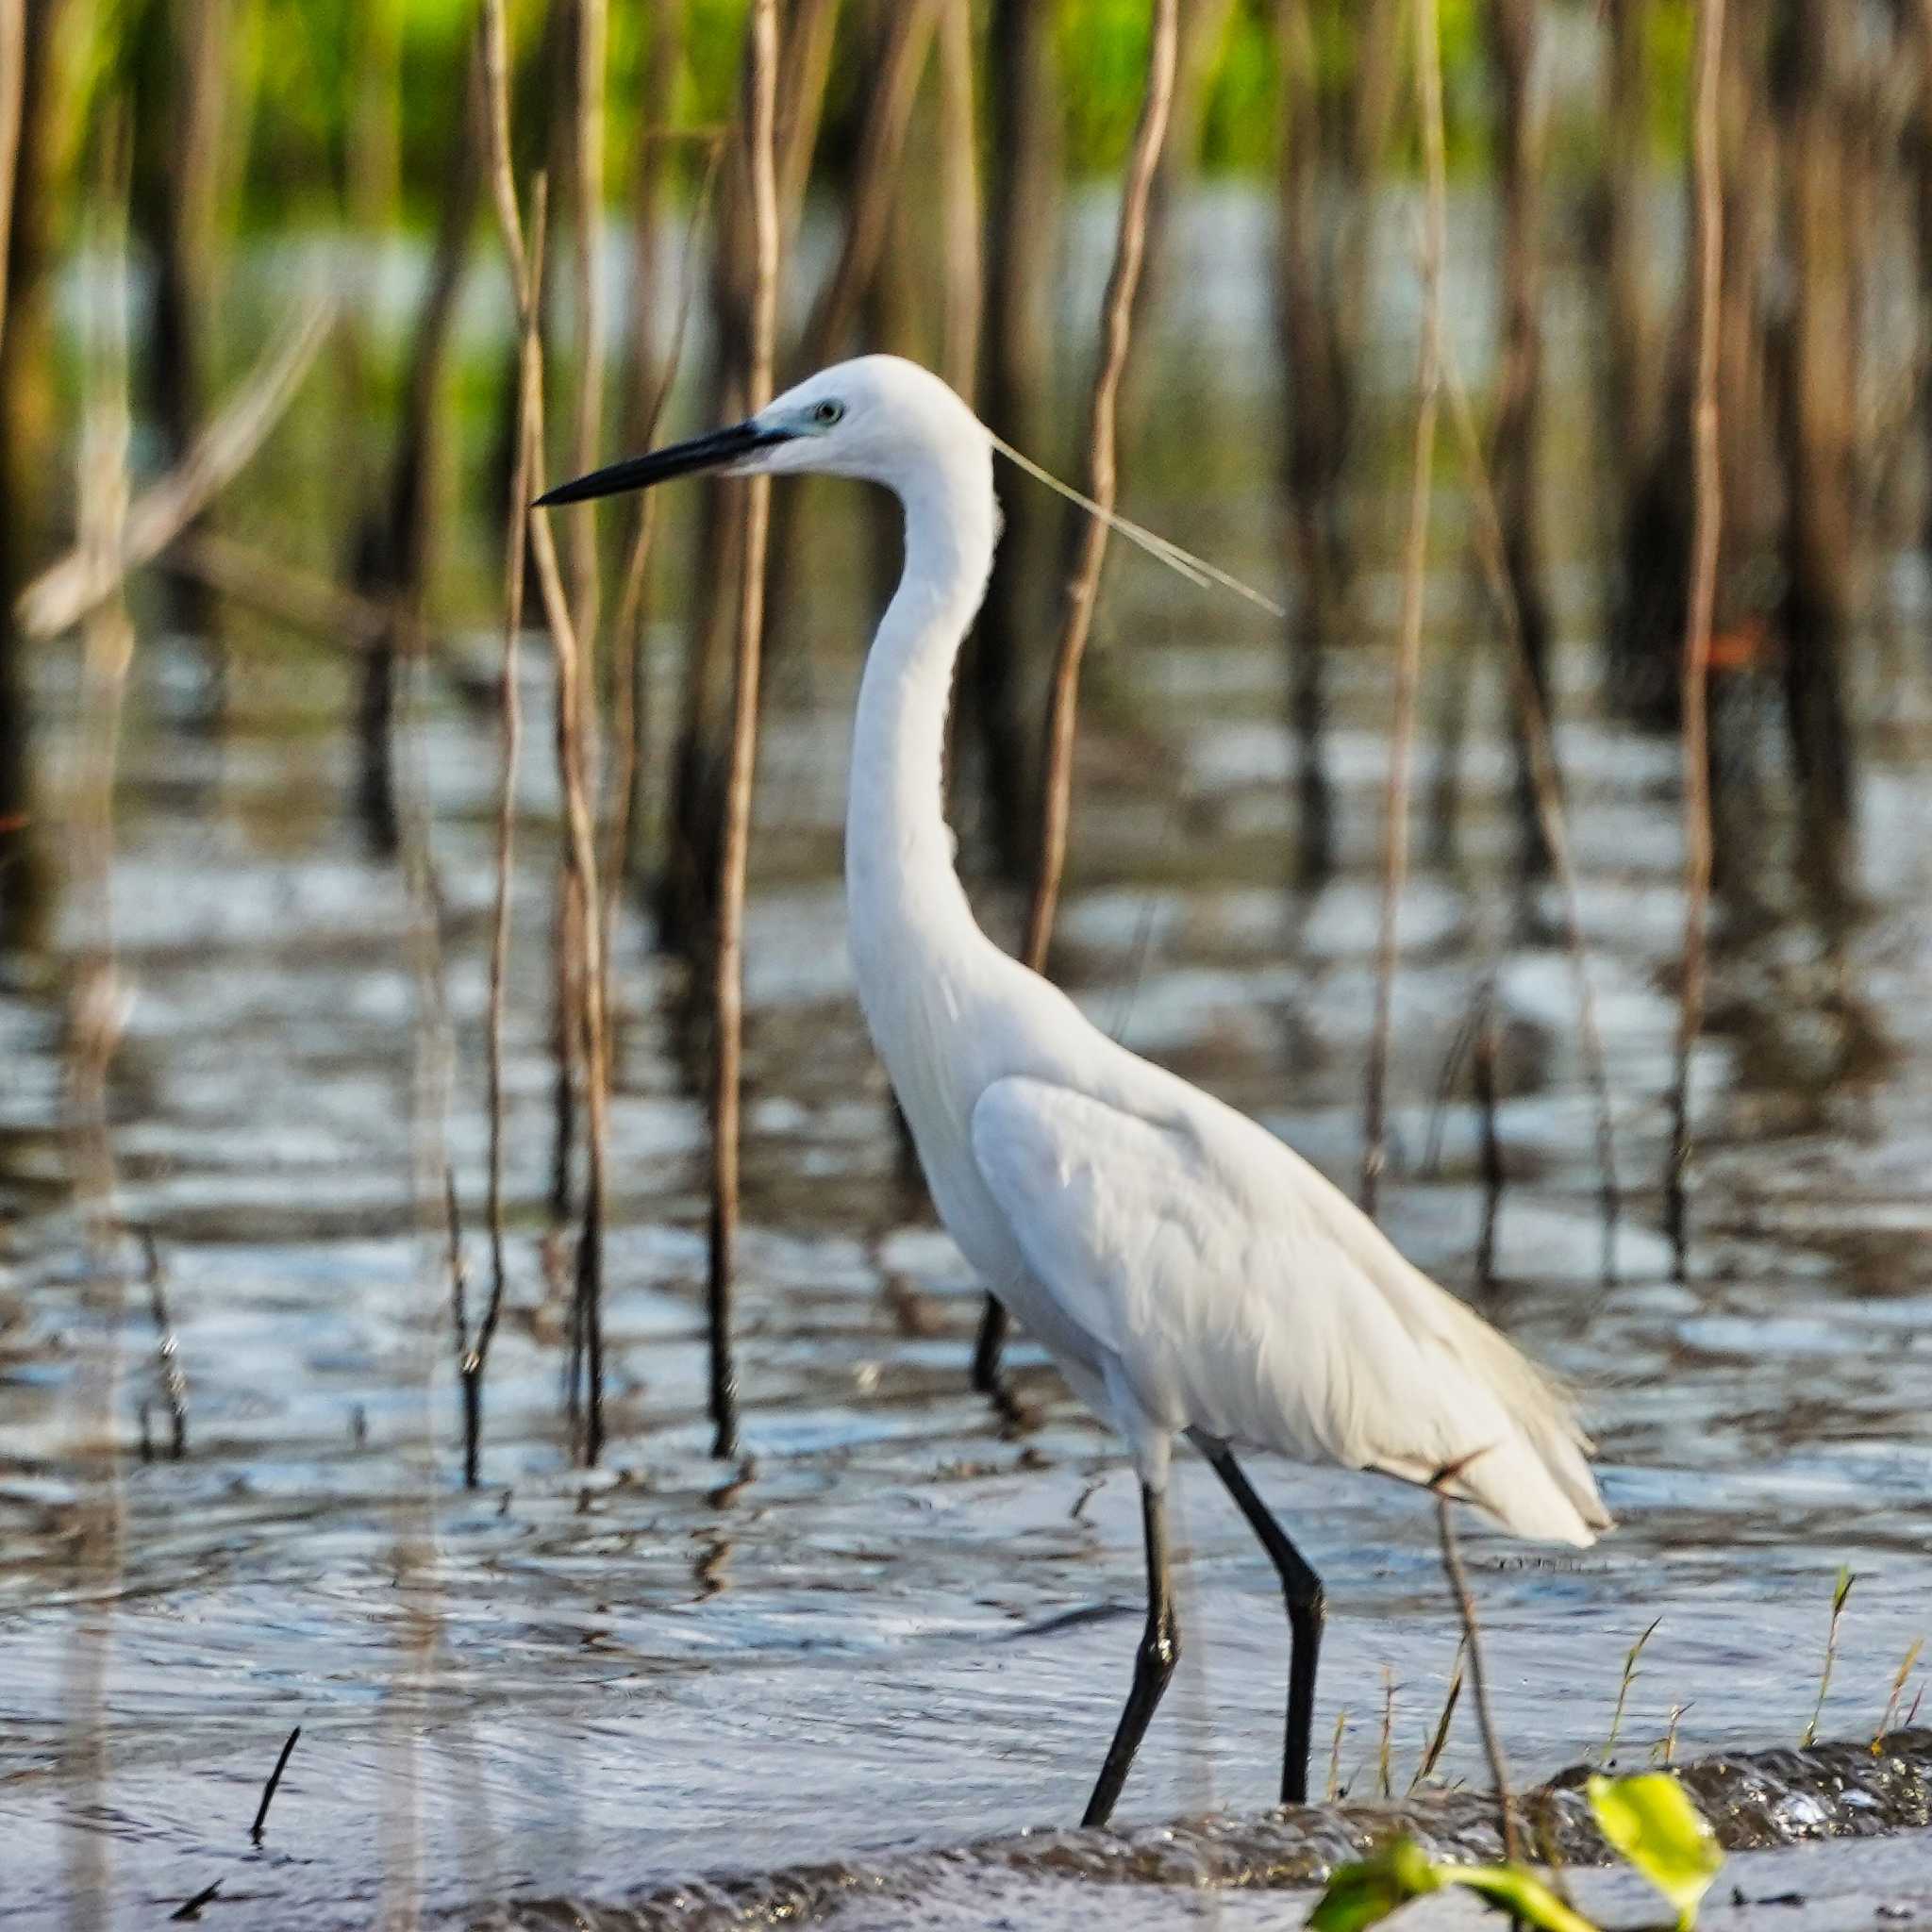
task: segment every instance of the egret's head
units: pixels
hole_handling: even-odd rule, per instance
[[[937,375],[904,358],[874,354],[837,364],[802,381],[742,423],[608,466],[552,490],[537,500],[542,506],[564,505],[637,489],[708,468],[735,475],[817,473],[866,479],[904,490],[921,464],[948,454],[983,453],[989,448],[986,433],[969,409]]]

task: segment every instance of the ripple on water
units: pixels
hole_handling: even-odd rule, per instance
[[[528,757],[508,1028],[508,1304],[488,1382],[482,1490],[461,1491],[438,1204],[415,1200],[416,1007],[407,892],[344,819],[346,682],[279,644],[239,654],[230,735],[202,743],[144,703],[130,708],[115,894],[131,1009],[113,1090],[125,1213],[155,1225],[190,1403],[190,1459],[136,1463],[142,1405],[166,1434],[147,1298],[138,1276],[115,1320],[93,1308],[65,1178],[59,949],[0,997],[0,1826],[8,1912],[63,1922],[78,1843],[105,1857],[113,1922],[135,1926],[213,1879],[282,1928],[364,1923],[406,1873],[438,1911],[506,1897],[659,1900],[641,1918],[874,1898],[873,1926],[1092,1924],[1067,1902],[1098,1882],[1141,1877],[1144,1907],[1109,1906],[1108,1932],[1174,1922],[1168,1884],[1299,1881],[1369,1828],[1358,1804],[1291,1824],[1250,1812],[1275,1788],[1285,1633],[1274,1577],[1199,1465],[1180,1469],[1183,1664],[1127,1795],[1120,1840],[1020,1831],[1076,1816],[1124,1690],[1142,1590],[1133,1477],[1027,1345],[1012,1357],[1029,1432],[1014,1436],[964,1386],[977,1288],[913,1191],[848,983],[836,862],[852,659],[820,644],[775,700],[750,939],[741,1349],[744,1460],[709,1459],[704,1318],[706,1109],[678,1034],[679,976],[621,906],[608,1313],[610,1466],[575,1472],[560,1395],[568,1315],[544,1239],[551,1177],[552,779]],[[1660,1166],[1678,935],[1671,749],[1607,724],[1566,689],[1563,753],[1628,1206],[1603,1287],[1595,1124],[1553,891],[1519,919],[1508,730],[1482,699],[1470,718],[1461,864],[1418,852],[1403,920],[1386,1219],[1418,1261],[1468,1289],[1480,1220],[1481,1136],[1458,1047],[1479,981],[1495,974],[1505,1194],[1490,1313],[1584,1389],[1621,1534],[1589,1554],[1533,1552],[1470,1529],[1503,1732],[1529,1775],[1604,1748],[1630,1646],[1660,1617],[1626,1696],[1616,1756],[1741,1754],[1799,1734],[1813,1713],[1836,1570],[1856,1570],[1821,1733],[1870,1738],[1925,1612],[1927,1412],[1932,1410],[1932,1003],[1927,1003],[1927,748],[1902,726],[1868,767],[1876,820],[1869,915],[1828,953],[1800,921],[1719,951],[1698,1080],[1697,1271],[1674,1284],[1646,1191]],[[1124,566],[1108,594],[1124,648],[1110,658],[1111,703],[1090,721],[1064,936],[1074,990],[1101,1022],[1253,1112],[1352,1186],[1375,943],[1386,665],[1375,650],[1337,654],[1333,755],[1342,865],[1327,889],[1290,895],[1278,637],[1230,616],[1199,641],[1162,586]],[[1435,1725],[1457,1647],[1426,1503],[1389,1485],[1263,1463],[1256,1474],[1328,1582],[1318,1782],[1403,1791]],[[424,739],[458,1059],[451,1133],[475,1296],[482,1292],[480,1069],[491,876],[491,725],[436,700]],[[1717,1757],[1727,1830],[1776,1842],[1844,1823],[1909,1824],[1924,1746],[1880,1757]],[[1276,540],[1251,491],[1181,508],[1255,563]],[[1478,1850],[1481,1801],[1432,1790],[1414,1814],[1447,1849]],[[294,1724],[304,1727],[260,1854],[245,1839],[265,1772]],[[1253,410],[1208,400],[1190,438],[1235,437]],[[1464,1707],[1441,1775],[1484,1776]],[[827,639],[865,596],[827,573]],[[48,663],[58,774],[69,688]],[[540,664],[532,657],[530,744],[546,741]],[[143,667],[190,661],[169,640],[142,638]]]

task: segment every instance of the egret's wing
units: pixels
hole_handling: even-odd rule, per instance
[[[1521,1535],[1586,1544],[1608,1523],[1583,1455],[1588,1445],[1560,1392],[1487,1324],[1412,1268],[1342,1194],[1265,1129],[1148,1068],[1144,1096],[1109,1101],[1053,1081],[1013,1076],[991,1084],[975,1106],[971,1128],[974,1158],[1033,1273],[1075,1324],[1114,1359],[1152,1421],[1430,1483],[1481,1504]]]

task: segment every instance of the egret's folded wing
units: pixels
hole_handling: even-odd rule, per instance
[[[975,1106],[971,1127],[974,1158],[1033,1273],[1075,1324],[1112,1357],[1152,1421],[1425,1482],[1452,1470],[1446,1489],[1482,1504],[1522,1535],[1583,1543],[1607,1524],[1567,1403],[1498,1333],[1409,1266],[1342,1195],[1265,1129],[1159,1076],[1150,1076],[1145,1108],[1120,1105],[1052,1081],[1014,1076],[991,1084]]]

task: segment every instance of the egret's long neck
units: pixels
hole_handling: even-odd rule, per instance
[[[932,455],[900,489],[905,514],[905,563],[899,586],[884,615],[866,663],[857,712],[847,817],[846,861],[855,956],[862,991],[891,970],[894,936],[975,933],[954,867],[954,845],[941,808],[945,730],[955,660],[984,591],[997,530],[989,448],[981,445]]]

